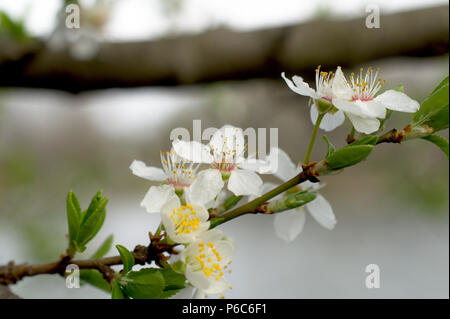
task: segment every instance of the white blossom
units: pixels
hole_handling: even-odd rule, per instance
[[[395,111],[414,113],[419,109],[419,103],[409,97],[404,93],[393,90],[389,90],[377,96],[375,96],[384,84],[386,82],[378,78],[379,68],[375,73],[371,67],[363,75],[363,69],[360,69],[360,73],[356,76],[352,73],[348,82],[340,67],[338,67],[332,85],[332,89],[334,97],[333,102],[334,106],[345,113],[350,120],[357,131],[367,134],[375,132],[380,128],[380,120],[386,117],[386,108]]]
[[[310,97],[314,102],[311,106],[310,111],[310,115],[312,123],[315,124],[318,118],[319,112],[317,104],[318,100],[323,100],[327,102],[332,103],[334,97],[332,87],[334,74],[331,72],[326,72],[320,71],[320,65],[316,70],[316,82],[315,80],[316,90],[312,89],[300,76],[293,76],[292,80],[286,78],[284,71],[281,75],[290,89],[296,93],[301,95]],[[343,112],[334,108],[330,108],[326,114],[325,114],[319,127],[326,131],[331,131],[340,126],[345,121],[345,117]]]
[[[170,238],[172,240],[177,243],[185,244],[193,242],[206,231],[209,229],[210,225],[208,212],[204,205],[196,203],[182,205],[178,196],[175,195],[167,201],[161,208],[161,217],[162,223]]]
[[[213,229],[206,232],[194,242],[190,244],[187,248],[182,251],[180,259],[186,265],[185,275],[187,279],[194,287],[198,289],[199,294],[220,294],[231,288],[230,284],[224,275],[227,270],[232,260],[234,253],[234,244],[232,240],[224,236],[220,230]]]
[[[227,125],[216,131],[207,146],[195,141],[188,141],[174,140],[173,147],[177,154],[183,158],[193,162],[210,164],[210,168],[203,171],[211,183],[219,185],[224,178],[228,181],[227,188],[237,196],[244,195],[260,195],[263,182],[260,177],[256,172],[262,173],[266,172],[266,162],[252,158],[247,159],[244,157],[246,149],[245,141],[242,129]]]
[[[134,160],[130,166],[133,174],[151,181],[164,182],[158,186],[151,186],[141,203],[142,207],[146,208],[147,212],[152,213],[158,213],[163,205],[179,191],[185,192],[189,200],[197,203],[204,204],[214,199],[223,187],[223,181],[219,180],[210,174],[203,172],[197,173],[200,164],[190,163],[179,157],[173,149],[171,152],[165,152],[160,151],[161,162],[162,168],[152,167],[146,166],[145,162]]]

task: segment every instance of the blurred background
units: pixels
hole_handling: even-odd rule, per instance
[[[139,204],[151,183],[132,175],[128,167],[135,158],[159,166],[158,150],[170,148],[169,134],[174,127],[184,127],[192,131],[192,121],[200,118],[203,128],[232,124],[244,128],[278,128],[280,146],[295,160],[302,160],[312,130],[307,99],[290,91],[280,76],[282,70],[313,81],[315,67],[320,64],[327,71],[341,64],[348,71],[370,66],[381,68],[381,77],[387,80],[386,89],[403,84],[408,95],[421,102],[448,72],[448,1],[385,1],[213,0],[120,0],[114,1],[0,0],[0,265],[10,261],[35,263],[55,260],[66,247],[66,229],[65,196],[72,188],[85,206],[100,187],[110,199],[104,226],[85,254],[90,253],[112,232],[116,242],[130,248],[148,242],[148,231],[154,230],[159,222],[159,216],[147,214]],[[272,216],[245,216],[220,227],[237,243],[231,279],[234,289],[226,294],[227,298],[449,298],[449,278],[448,161],[438,148],[422,140],[413,140],[400,145],[384,144],[377,147],[368,160],[335,176],[322,178],[328,186],[321,192],[333,206],[338,222],[333,232],[323,229],[309,215],[302,234],[290,245],[274,236]],[[107,294],[95,288],[67,289],[61,277],[45,275],[23,279],[11,289],[23,298],[109,298]],[[66,29],[66,4],[77,3],[81,6],[81,29]],[[373,263],[379,265],[381,272],[381,288],[367,290],[365,266]],[[381,13],[380,28],[367,29],[365,25],[368,4],[375,4]],[[342,146],[350,129],[349,121],[327,135],[335,145]],[[401,128],[408,123],[410,115],[394,114],[387,128]],[[312,159],[321,159],[325,152],[325,144],[318,138]]]

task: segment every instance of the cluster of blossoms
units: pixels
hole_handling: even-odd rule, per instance
[[[335,73],[331,72],[321,72],[320,67],[316,69],[316,90],[312,89],[300,76],[294,76],[291,81],[282,72],[282,76],[290,88],[295,92],[301,95],[310,97],[313,101],[310,112],[312,122],[315,124],[320,113],[325,114],[320,124],[320,128],[326,131],[334,130],[344,122],[346,115],[357,132],[368,134],[378,131],[380,127],[380,119],[386,118],[386,109],[403,112],[413,113],[417,111],[420,106],[418,102],[410,98],[405,93],[392,90],[388,90],[379,95],[375,96],[386,82],[378,78],[379,68],[375,72],[371,67],[364,73],[362,68],[357,76],[353,72],[347,80],[341,68],[339,66]]]
[[[141,203],[148,212],[160,214],[163,227],[172,241],[186,246],[181,255],[181,261],[185,266],[185,275],[188,281],[203,294],[220,294],[231,287],[225,278],[224,273],[232,259],[234,248],[234,242],[223,235],[221,231],[215,229],[210,230],[210,215],[209,210],[219,207],[229,195],[257,197],[272,184],[264,184],[259,174],[271,173],[283,180],[291,178],[300,172],[301,167],[292,169],[292,163],[285,153],[277,148],[273,148],[265,161],[253,158],[245,158],[246,146],[242,129],[227,125],[218,130],[212,137],[208,146],[198,142],[175,140],[172,144],[172,150],[168,152],[161,152],[161,168],[148,166],[140,161],[133,161],[130,168],[135,175],[152,181],[159,182],[159,186],[151,186]],[[283,240],[292,241],[300,232],[297,222],[289,222],[293,219],[304,220],[303,212],[298,209],[294,218],[287,211],[285,219],[281,214],[274,219],[276,232]],[[308,189],[312,186],[303,182],[299,187]],[[320,212],[316,210],[318,220],[327,218],[325,216],[319,218]],[[198,169],[203,164],[207,164],[206,169]],[[327,215],[331,209],[327,202]],[[315,205],[312,201],[309,206]]]
[[[259,174],[272,174],[284,182],[302,172],[302,166],[294,164],[287,154],[279,148],[272,147],[268,156],[263,160],[245,156],[247,149],[242,129],[227,125],[215,132],[208,145],[193,141],[174,140],[170,152],[161,152],[161,168],[148,166],[140,161],[133,161],[130,168],[135,175],[161,184],[150,188],[140,204],[150,213],[160,213],[162,225],[170,240],[185,247],[180,258],[186,278],[197,290],[197,296],[208,294],[220,294],[231,287],[224,274],[232,259],[234,252],[234,242],[217,229],[210,229],[211,212],[222,206],[229,196],[247,196],[251,199],[258,197],[266,190],[273,188],[273,184],[264,184]],[[281,74],[287,84],[294,92],[311,98],[311,118],[314,124],[321,117],[320,128],[329,131],[341,125],[347,116],[357,131],[368,134],[377,131],[380,126],[380,119],[386,118],[386,109],[408,112],[414,112],[419,108],[419,104],[401,92],[390,90],[375,96],[385,82],[377,78],[379,72],[369,69],[364,75],[362,70],[356,77],[352,74],[348,81],[339,66],[335,72],[321,72],[319,67],[316,71],[316,90],[312,89],[301,77],[295,76],[290,80]],[[274,220],[275,233],[286,242],[292,242],[301,232],[305,222],[305,211],[302,206],[275,215]],[[325,228],[332,230],[337,222],[330,203],[318,193],[316,198],[305,206],[314,219]],[[323,185],[306,181],[294,187],[278,197],[288,196],[290,193],[308,190],[317,192]]]

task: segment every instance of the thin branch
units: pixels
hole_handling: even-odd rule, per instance
[[[314,170],[316,163],[311,161],[311,163],[303,167],[303,171],[288,181],[259,197],[253,200],[248,203],[237,208],[231,211],[214,218],[211,221],[211,228],[215,227],[223,223],[240,216],[251,213],[264,213],[267,211],[266,202],[272,198],[307,180],[315,183],[320,181],[317,178],[318,172]]]
[[[69,264],[77,265],[81,269],[97,269],[102,273],[106,280],[111,281],[114,275],[110,266],[121,265],[122,261],[120,256],[108,257],[98,259],[78,260],[72,260],[66,256],[57,261],[45,264],[21,264],[17,265],[11,262],[4,266],[0,266],[0,285],[4,285],[13,284],[25,277],[35,276],[42,274],[57,274],[64,276],[66,268]],[[173,250],[174,246],[161,241],[161,237],[151,237],[151,244],[148,246],[137,245],[132,253],[135,259],[136,264],[144,265],[153,261],[158,262],[166,259],[165,253],[177,253]]]

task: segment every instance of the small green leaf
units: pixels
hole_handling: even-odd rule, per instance
[[[111,292],[110,284],[105,280],[103,276],[98,270],[94,269],[81,269],[80,272],[80,279],[85,282],[95,287],[105,291],[109,293]]]
[[[118,250],[122,260],[123,264],[123,273],[125,274],[132,270],[133,265],[134,267],[135,261],[134,257],[132,254],[128,249],[121,245],[116,245],[117,250]]]
[[[91,259],[97,259],[102,257],[108,253],[111,247],[113,242],[114,237],[111,233],[110,237],[109,235],[102,244],[97,250],[91,257]]]
[[[120,285],[115,281],[114,282],[112,286],[112,293],[111,298],[114,299],[128,299],[121,289]]]
[[[445,138],[438,135],[429,135],[421,138],[423,139],[433,143],[437,146],[443,151],[447,158],[448,160],[449,158],[449,141],[445,139]]]
[[[434,90],[433,90],[431,94],[435,93],[437,91],[443,87],[447,85],[449,85],[449,76],[446,77],[441,81],[439,85],[438,84]]]
[[[335,150],[335,148],[333,144],[331,143],[325,135],[323,135],[322,138],[327,144],[327,152],[326,157],[330,156]]]
[[[225,209],[226,210],[230,209],[236,205],[242,198],[244,196],[240,196],[232,195],[224,201],[223,205]]]
[[[433,91],[428,97],[422,104],[419,110],[414,114],[413,119],[413,126],[427,125],[434,129],[434,133],[435,132],[445,129],[449,127],[449,80],[447,76]]]
[[[77,240],[79,245],[84,245],[88,243],[98,232],[102,225],[104,221],[106,213],[105,209],[108,199],[103,197],[98,203],[94,211],[90,214],[86,213],[83,218]]]
[[[330,156],[326,157],[326,161],[329,169],[336,170],[355,165],[360,162],[367,158],[368,155],[370,154],[374,147],[373,145],[349,145],[342,148],[332,153]]]
[[[76,242],[80,227],[81,211],[80,205],[76,196],[73,191],[69,191],[67,198],[66,204],[67,214],[69,233],[69,241],[73,244],[74,240]]]
[[[84,213],[83,211],[83,220],[87,219],[95,210],[97,208],[98,204],[102,198],[102,190],[99,190],[94,196],[91,201],[88,208]]]
[[[376,145],[376,144],[378,140],[378,136],[376,136],[368,135],[363,138],[352,143],[347,146],[364,145]]]
[[[177,261],[172,264],[172,270],[180,274],[184,274],[186,269],[186,264],[181,261]]]
[[[165,285],[165,281],[164,277],[158,269],[154,268],[145,268],[138,271],[132,271],[118,279],[118,282],[125,294],[130,297],[136,299],[158,299],[162,296]]]
[[[159,270],[163,276],[165,281],[165,286],[161,295],[160,298],[166,299],[174,295],[178,292],[185,287],[185,283],[186,279],[185,276],[176,272],[170,268],[165,268],[163,269],[159,269]]]

